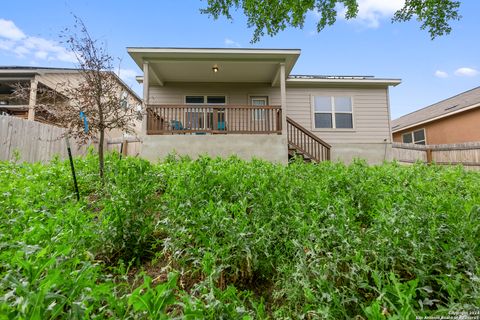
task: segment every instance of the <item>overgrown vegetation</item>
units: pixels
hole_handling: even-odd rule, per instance
[[[155,165],[143,160],[110,154],[106,158],[107,166],[105,187],[100,186],[96,172],[97,159],[93,154],[75,161],[83,201],[77,203],[73,192],[68,162],[54,161],[49,165],[0,162],[0,319],[116,318],[123,319],[203,318],[218,319],[266,319],[270,318],[339,319],[345,318],[370,319],[413,319],[417,316],[445,315],[449,312],[475,310],[480,304],[480,226],[480,174],[462,169],[420,165],[405,167],[393,164],[371,167],[360,161],[348,166],[336,163],[309,165],[297,162],[284,166],[259,161],[245,162],[235,158],[225,160],[204,158],[194,161],[172,158]]]

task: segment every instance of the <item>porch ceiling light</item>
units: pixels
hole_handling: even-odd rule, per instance
[[[217,64],[214,64],[212,68],[212,70],[215,74],[216,73],[219,71],[219,68]]]

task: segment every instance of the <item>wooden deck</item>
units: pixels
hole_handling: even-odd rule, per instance
[[[262,106],[240,105],[155,105],[151,104],[147,106],[147,135],[176,134],[282,134],[282,113],[281,106]]]

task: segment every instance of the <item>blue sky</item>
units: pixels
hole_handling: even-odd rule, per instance
[[[3,1],[0,16],[0,65],[27,65],[61,67],[75,67],[72,58],[59,41],[59,32],[74,23],[71,11],[83,19],[93,37],[105,41],[111,54],[119,59],[121,76],[140,94],[141,88],[134,82],[134,76],[142,73],[128,55],[125,48],[129,46],[284,48],[294,48],[303,50],[292,74],[346,75],[373,75],[377,77],[401,78],[404,82],[390,91],[392,118],[397,117],[480,85],[480,43],[477,38],[480,31],[480,1],[472,0],[462,1],[461,10],[462,20],[453,24],[453,30],[450,35],[431,40],[427,31],[420,30],[418,21],[391,24],[390,19],[395,9],[401,6],[403,0],[360,0],[360,15],[354,22],[339,18],[336,24],[317,34],[315,30],[315,22],[318,17],[313,13],[309,14],[303,30],[288,29],[273,37],[264,37],[257,43],[251,45],[252,29],[247,28],[246,21],[241,12],[235,13],[233,22],[225,19],[214,20],[206,15],[200,14],[199,9],[205,6],[205,1],[197,0],[77,0],[73,1],[45,0]]]

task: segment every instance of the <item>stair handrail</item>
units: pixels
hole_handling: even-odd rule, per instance
[[[287,115],[287,123],[289,123],[291,124],[304,133],[313,139],[321,144],[325,147],[330,149],[331,147],[331,145],[321,139],[306,129],[295,121],[289,117]]]
[[[330,153],[331,145],[324,141],[318,137],[289,117],[288,116],[286,117],[287,123],[291,125],[304,134],[319,144],[323,147],[327,149],[327,159],[328,161],[330,157]],[[312,158],[313,158],[318,161],[321,161],[321,159],[317,159],[317,157],[309,152],[302,146],[297,145],[295,142],[288,137],[288,143],[293,145],[301,151],[305,153]],[[287,135],[288,133],[288,128],[287,130]]]

